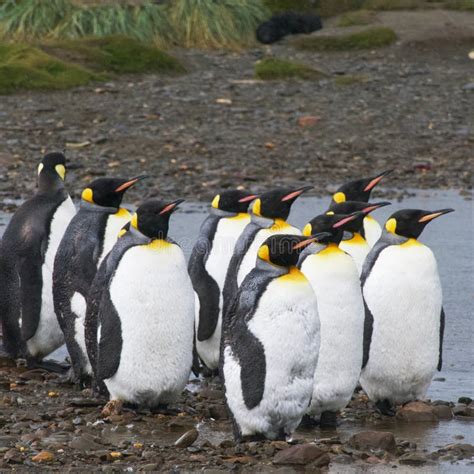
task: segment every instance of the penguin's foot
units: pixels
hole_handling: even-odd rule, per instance
[[[59,374],[66,374],[70,368],[70,365],[51,360],[44,360],[40,361],[32,359],[28,359],[27,364],[28,368],[33,369],[37,368],[47,370],[47,371]]]
[[[302,419],[299,426],[302,428],[315,428],[319,424],[312,416],[305,414]]]
[[[113,415],[117,415],[121,414],[123,406],[123,402],[119,400],[110,400],[104,407],[102,410],[101,414],[102,418],[107,418]]]
[[[267,439],[264,435],[259,433],[259,434],[250,435],[244,436],[241,437],[239,441],[240,443],[255,442],[259,442],[264,441]]]
[[[393,406],[388,399],[383,399],[385,400],[380,400],[375,403],[375,405],[379,412],[384,415],[392,417],[395,416],[396,412]]]
[[[328,428],[333,428],[337,427],[337,413],[332,411],[324,411],[326,412],[322,412],[319,423],[321,427]]]

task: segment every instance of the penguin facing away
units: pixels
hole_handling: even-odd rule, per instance
[[[110,399],[148,407],[154,407],[174,401],[184,388],[190,374],[193,356],[194,316],[194,294],[184,255],[179,246],[167,238],[170,215],[182,200],[168,202],[149,200],[140,206],[131,221],[130,229],[116,243],[106,260],[107,272],[110,277],[102,289],[99,307],[100,335],[96,370],[98,378],[104,382],[110,394]]]
[[[384,177],[393,172],[394,170],[390,169],[375,176],[351,181],[341,185],[333,195],[331,205],[348,201],[365,202],[369,202],[372,190],[379,184]],[[364,236],[370,247],[373,247],[380,237],[382,230],[377,221],[368,214],[364,219]]]
[[[74,205],[65,188],[66,160],[62,153],[47,153],[38,165],[38,190],[35,196],[25,202],[14,214],[4,234],[0,249],[0,313],[3,329],[3,340],[6,351],[12,357],[25,357],[30,366],[39,365],[41,360],[63,344],[64,338],[55,316],[53,304],[52,275],[55,255],[66,228],[76,212]],[[52,370],[58,370],[59,365],[44,360],[41,365]]]
[[[319,323],[316,298],[309,282],[296,266],[300,254],[304,247],[315,241],[318,236],[306,237],[291,235],[275,235],[268,238],[259,249],[256,267],[248,274],[240,287],[229,311],[224,315],[225,321],[223,332],[221,364],[221,375],[225,388],[226,401],[233,418],[234,434],[237,441],[250,437],[274,439],[290,438],[303,417],[310,401],[319,347]]]
[[[384,202],[372,203],[347,201],[337,204],[331,204],[330,209],[327,213],[346,214],[359,213],[356,219],[346,225],[344,235],[340,242],[339,247],[353,258],[357,267],[359,274],[362,272],[362,268],[366,257],[371,249],[370,245],[365,238],[365,234],[364,223],[367,216],[372,212],[379,208],[392,204],[389,202]]]
[[[360,380],[362,387],[381,412],[388,415],[394,415],[393,405],[424,398],[436,369],[442,370],[442,348],[444,329],[444,312],[442,306],[442,291],[435,257],[429,248],[417,240],[427,223],[440,216],[453,211],[453,209],[444,209],[436,211],[405,209],[395,213],[387,220],[382,237],[367,257],[361,278],[362,291],[366,304],[367,317],[364,332],[364,349],[363,368]]]
[[[94,181],[83,191],[81,207],[68,226],[57,252],[55,260],[53,276],[53,291],[55,311],[61,328],[64,334],[67,348],[71,359],[75,381],[83,383],[92,376],[92,369],[89,362],[85,345],[84,323],[86,310],[86,301],[90,285],[101,262],[116,242],[119,230],[132,218],[130,212],[120,206],[125,192],[145,176],[140,176],[129,179],[115,178],[100,178]]]
[[[253,203],[250,211],[251,221],[246,227],[237,242],[226,275],[223,294],[223,310],[224,314],[237,292],[238,287],[242,282],[247,274],[255,267],[258,252],[262,243],[271,235],[284,234],[301,235],[301,231],[286,222],[293,204],[297,198],[306,191],[312,188],[312,186],[306,186],[295,189],[277,189],[261,194]]]
[[[226,272],[238,238],[250,221],[250,216],[247,211],[250,202],[256,198],[255,194],[237,190],[223,191],[214,198],[208,216],[201,227],[198,239],[193,249],[189,262],[188,269],[196,296],[195,303],[196,317],[195,321],[196,329],[196,349],[201,361],[211,370],[217,370],[219,361],[223,301],[222,294],[225,280]]]
[[[357,385],[361,370],[363,349],[364,307],[357,268],[353,258],[338,246],[347,225],[365,214],[355,213],[350,215],[319,215],[304,227],[303,235],[308,236],[322,232],[327,232],[329,236],[307,247],[300,256],[299,267],[312,286],[316,296],[320,325],[320,345],[318,361],[315,373],[311,403],[307,412],[310,417],[320,417],[320,425],[334,425],[336,421],[336,412],[347,406]]]

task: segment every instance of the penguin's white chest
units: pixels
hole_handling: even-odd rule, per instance
[[[110,251],[117,241],[119,232],[125,224],[129,222],[131,218],[131,214],[125,209],[121,207],[117,213],[113,214],[108,217],[104,234],[102,252],[99,259],[97,264],[97,268],[99,267],[102,261],[105,257]]]
[[[262,229],[257,232],[253,241],[241,262],[237,277],[237,284],[240,285],[248,273],[255,267],[258,251],[260,247],[267,238],[273,235],[283,234],[296,235],[301,235],[301,231],[298,229],[288,224],[284,223],[285,224],[275,224],[271,227]]]
[[[382,233],[382,229],[379,223],[371,216],[365,217],[363,222],[365,238],[371,249],[379,239]]]
[[[134,247],[127,251],[120,262],[110,286],[110,296],[121,322],[122,350],[120,356],[120,363],[116,374],[105,382],[112,398],[153,406],[159,403],[166,403],[175,399],[183,389],[188,379],[191,368],[194,326],[194,294],[191,281],[188,275],[184,255],[177,245],[164,243],[160,246],[154,248],[153,244]]]
[[[263,432],[268,438],[275,438],[281,429],[289,435],[296,429],[309,403],[312,391],[313,379],[319,348],[319,322],[314,292],[306,278],[296,282],[287,281],[284,277],[271,282],[259,301],[257,310],[248,324],[248,328],[262,344],[264,349],[266,366],[263,397],[259,405],[249,410],[244,402],[239,362],[229,345],[224,349],[224,370],[227,402],[241,431],[244,436]]]
[[[363,288],[363,295],[374,319],[373,332],[368,363],[362,373],[361,382],[370,397],[374,399],[387,398],[397,403],[424,397],[437,365],[439,352],[440,317],[442,301],[442,292],[435,257],[429,248],[421,244],[409,242],[405,244],[390,246],[381,252],[370,273]]]
[[[356,265],[359,275],[361,274],[364,262],[366,257],[370,251],[370,246],[364,238],[357,233],[352,239],[348,240],[342,240],[338,247],[344,251],[352,257]]]
[[[318,361],[314,379],[313,393],[309,413],[313,415],[319,415],[325,411],[334,411],[344,408],[350,400],[359,378],[362,362],[364,315],[364,308],[357,269],[352,258],[340,249],[329,247],[317,254],[308,256],[303,262],[301,269],[310,282],[315,291],[321,327],[321,342]]]
[[[64,336],[59,326],[54,310],[52,283],[53,269],[55,256],[62,238],[66,229],[76,212],[75,207],[70,197],[67,197],[56,210],[51,221],[48,243],[42,268],[42,300],[40,318],[39,324],[35,335],[27,341],[28,350],[33,357],[43,357],[51,353],[64,343]]]

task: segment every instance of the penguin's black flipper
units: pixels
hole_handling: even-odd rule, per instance
[[[445,326],[445,316],[444,309],[442,306],[441,310],[440,321],[440,331],[439,352],[439,356],[437,370],[440,371],[442,370],[443,360],[443,345]]]
[[[194,247],[189,261],[188,268],[193,287],[199,298],[199,324],[197,334],[198,341],[204,341],[210,338],[214,333],[217,326],[219,315],[220,291],[219,287],[216,282],[208,273],[205,267],[211,248],[211,244],[213,240],[220,218],[217,216],[209,216],[204,222],[200,230],[200,236]]]
[[[374,318],[364,298],[363,299],[365,311],[364,327],[363,334],[363,352],[362,369],[367,365],[369,358],[370,348],[373,331]]]

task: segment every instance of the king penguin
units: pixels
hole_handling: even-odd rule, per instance
[[[392,204],[389,202],[384,202],[372,203],[348,201],[337,204],[331,204],[328,214],[332,213],[346,215],[346,214],[359,213],[357,218],[350,222],[345,228],[344,236],[340,242],[339,247],[351,256],[354,260],[360,275],[362,268],[366,257],[370,251],[371,248],[365,237],[365,229],[364,224],[367,217],[372,212],[379,208]]]
[[[38,165],[38,190],[35,196],[21,205],[12,218],[4,234],[0,249],[0,314],[3,330],[3,340],[6,351],[12,357],[26,358],[30,366],[38,365],[43,358],[61,346],[65,341],[54,312],[52,281],[53,267],[55,255],[66,228],[76,212],[74,205],[64,186],[66,171],[66,161],[63,153],[47,153]],[[55,365],[44,360],[41,365],[46,368],[54,369]]]
[[[431,249],[417,240],[427,223],[438,217],[453,211],[449,209],[430,211],[406,209],[394,213],[387,221],[381,238],[367,257],[361,278],[362,291],[366,304],[367,317],[364,333],[364,351],[363,368],[360,380],[362,388],[383,414],[394,415],[393,405],[424,398],[436,369],[442,370],[442,350],[445,318],[442,306],[442,291],[436,260]]]
[[[168,202],[149,200],[140,206],[132,218],[130,228],[117,242],[106,259],[108,279],[102,289],[99,307],[100,334],[97,363],[97,377],[105,383],[111,399],[151,408],[174,401],[184,388],[190,374],[193,357],[194,315],[194,293],[183,252],[179,246],[167,238],[170,216],[182,200]]]
[[[286,234],[301,235],[301,231],[286,222],[293,204],[297,198],[306,191],[312,188],[312,186],[307,186],[296,189],[277,189],[263,193],[254,201],[250,209],[251,221],[246,227],[237,242],[227,270],[223,294],[223,309],[224,315],[238,288],[247,274],[255,267],[258,251],[262,243],[271,235]]]
[[[196,349],[200,359],[210,371],[214,371],[218,368],[220,348],[223,298],[222,294],[227,269],[235,247],[237,240],[250,220],[250,215],[247,211],[250,202],[258,196],[243,191],[235,190],[229,190],[216,195],[213,200],[209,211],[209,215],[203,223],[200,230],[199,236],[191,255],[188,268],[195,292],[196,298],[196,316],[195,320],[196,330]]]
[[[375,176],[351,181],[344,184],[339,187],[332,197],[332,204],[345,202],[347,201],[368,202],[370,198],[372,190],[379,184],[384,177],[393,172],[393,170],[387,170]],[[380,237],[382,230],[378,222],[368,214],[364,219],[364,232],[365,238],[371,248],[372,248]]]
[[[319,321],[315,294],[309,282],[296,266],[300,254],[304,247],[315,241],[318,236],[306,237],[291,235],[275,235],[268,238],[259,249],[256,266],[245,278],[224,319],[221,364],[221,376],[224,382],[226,401],[232,416],[236,441],[249,437],[275,439],[289,439],[299,424],[310,402],[319,348]]]
[[[92,376],[92,369],[89,362],[85,345],[84,322],[86,310],[86,301],[90,285],[101,262],[116,242],[119,231],[131,218],[131,213],[120,206],[125,192],[145,176],[140,176],[129,179],[113,178],[100,178],[95,180],[83,191],[80,209],[69,224],[56,254],[53,276],[53,291],[55,312],[64,335],[72,365],[74,382],[85,383]]]
[[[346,407],[352,396],[360,375],[363,349],[364,307],[357,268],[353,259],[338,246],[346,227],[364,214],[357,213],[349,215],[319,215],[312,220],[303,228],[303,235],[307,236],[327,231],[328,237],[307,247],[300,256],[299,267],[312,286],[316,296],[320,325],[320,336],[321,340],[318,361],[315,373],[311,403],[307,412],[310,417],[319,418],[319,424],[334,426],[336,422],[336,412]]]

